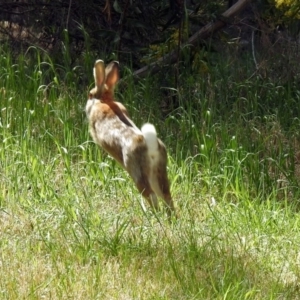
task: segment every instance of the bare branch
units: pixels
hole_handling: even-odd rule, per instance
[[[197,44],[200,39],[204,39],[216,32],[226,25],[225,20],[231,18],[239,13],[248,5],[251,0],[240,0],[232,6],[226,11],[221,15],[222,20],[220,19],[216,21],[212,22],[208,24],[202,28],[192,36],[189,39],[183,46],[183,48],[187,46],[193,47]],[[176,62],[179,53],[175,50],[158,59],[156,62],[155,62],[138,70],[133,73],[134,76],[137,76],[142,78],[146,76],[150,73],[151,74],[158,72],[160,69],[162,64],[172,64]]]

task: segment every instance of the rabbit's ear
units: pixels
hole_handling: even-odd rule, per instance
[[[112,61],[114,62],[109,63],[106,68],[105,70],[106,78],[106,84],[109,89],[113,89],[116,83],[118,82],[119,78],[119,63],[116,61]]]
[[[98,89],[101,89],[105,82],[105,66],[103,61],[101,60],[97,60],[95,63],[94,68],[94,72],[95,84]]]

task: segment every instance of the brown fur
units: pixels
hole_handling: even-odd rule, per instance
[[[167,175],[167,154],[165,146],[157,137],[157,151],[150,156],[147,142],[141,130],[139,130],[130,118],[126,109],[121,103],[114,101],[114,87],[119,78],[118,62],[112,62],[105,69],[103,61],[97,60],[94,68],[95,86],[90,92],[88,101],[86,107],[86,111],[90,127],[90,133],[94,141],[113,157],[129,174],[134,181],[139,191],[147,200],[153,209],[158,209],[158,203],[156,195],[164,199],[169,217],[174,211],[174,207]]]

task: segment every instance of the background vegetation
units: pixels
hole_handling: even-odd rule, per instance
[[[197,8],[202,20],[211,21],[231,3],[220,1],[186,2],[186,13],[174,18],[174,6],[169,7],[169,2],[153,1],[146,9],[138,2],[104,1],[97,19],[91,17],[100,4],[54,1],[37,2],[1,2],[2,13],[14,7],[16,18],[24,7],[32,15],[37,7],[45,18],[34,17],[53,29],[53,45],[44,47],[41,41],[12,34],[29,28],[29,19],[20,25],[6,16],[0,25],[11,34],[8,39],[3,30],[0,51],[0,266],[0,294],[2,299],[293,299],[299,298],[300,257],[299,252],[299,158],[300,97],[299,82],[299,35],[296,18],[289,20],[274,4],[261,1],[248,7],[236,20],[231,22],[222,30],[192,49],[184,48],[178,62],[171,66],[166,63],[157,74],[138,80],[132,72],[178,46],[180,25],[182,40],[197,29],[186,15],[191,7]],[[169,152],[169,175],[179,219],[171,225],[163,212],[154,215],[143,201],[125,172],[90,141],[84,110],[87,93],[93,81],[92,66],[96,58],[112,59],[119,55],[122,68],[122,80],[117,91],[117,99],[126,105],[133,120],[140,126],[146,121],[154,123]],[[123,50],[137,45],[127,42],[115,43],[105,30],[107,10],[101,11],[109,2],[111,13],[110,34],[132,32],[128,22],[121,30],[112,19],[124,13],[123,21],[143,16],[131,4],[141,9],[164,11],[167,16],[161,25],[153,20],[158,29],[166,28],[158,34],[162,41],[154,44],[150,33],[146,36],[149,41],[136,39],[145,51]],[[89,22],[105,36],[100,40],[84,22]],[[76,39],[71,32],[75,27],[82,39],[81,47],[76,48]],[[46,18],[50,12],[63,23],[53,23]],[[54,11],[54,4],[65,9]],[[145,34],[151,28],[144,26]],[[126,2],[128,15],[124,14]],[[82,5],[87,5],[85,14]]]

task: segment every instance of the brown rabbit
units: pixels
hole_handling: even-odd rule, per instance
[[[127,110],[122,104],[114,100],[114,88],[119,79],[119,64],[115,61],[108,64],[106,69],[103,60],[96,60],[94,67],[95,88],[90,91],[89,98],[86,105],[86,113],[89,121],[90,133],[95,143],[99,145],[113,157],[127,171],[134,181],[139,191],[147,200],[153,209],[158,210],[158,203],[157,196],[161,197],[165,202],[169,218],[174,210],[174,206],[170,192],[169,182],[167,175],[167,154],[165,146],[157,136],[155,128],[152,124],[144,124],[140,130],[129,117]]]

